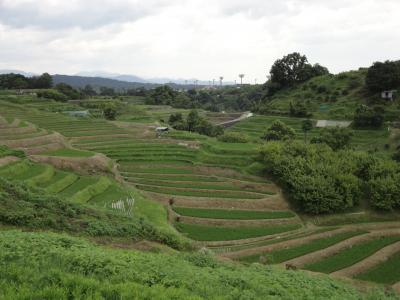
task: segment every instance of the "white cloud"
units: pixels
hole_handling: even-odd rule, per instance
[[[103,70],[120,73],[127,73],[150,77],[195,77],[207,80],[223,75],[229,80],[235,79],[239,73],[245,73],[247,81],[262,81],[274,60],[292,51],[299,51],[307,55],[311,62],[319,62],[336,72],[368,65],[376,60],[399,59],[400,37],[400,19],[397,15],[400,10],[400,2],[393,0],[335,0],[331,1],[311,0],[216,0],[212,2],[201,0],[119,0],[80,0],[0,0],[0,68],[17,68],[35,72],[74,73],[85,70]]]

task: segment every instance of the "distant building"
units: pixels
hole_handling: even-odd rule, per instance
[[[159,134],[169,132],[169,128],[167,127],[158,127],[154,130],[157,131],[155,132]]]
[[[88,117],[89,115],[89,111],[87,110],[83,111],[64,111],[63,113],[73,117]]]
[[[393,101],[394,98],[396,93],[397,93],[397,90],[387,90],[389,91],[384,91],[381,93],[381,97],[388,100]]]
[[[346,128],[350,126],[351,125],[351,121],[342,121],[324,120],[318,120],[316,126],[317,128],[334,127]]]

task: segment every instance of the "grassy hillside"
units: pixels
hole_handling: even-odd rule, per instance
[[[80,239],[65,235],[45,233],[30,233],[18,231],[1,231],[0,236],[0,265],[5,266],[0,274],[0,299],[156,299],[395,299],[394,296],[386,296],[381,292],[375,292],[367,296],[346,285],[323,276],[316,277],[300,272],[289,272],[273,267],[263,267],[259,265],[245,267],[215,262],[210,256],[203,254],[189,254],[167,255],[124,250],[115,250],[99,247]]]
[[[381,99],[378,95],[372,96],[367,93],[365,87],[365,80],[367,69],[359,69],[361,70],[341,73],[336,75],[326,75],[313,78],[306,82],[291,88],[285,89],[278,92],[271,97],[265,99],[266,104],[263,106],[262,111],[267,114],[282,114],[287,115],[289,112],[290,103],[298,101],[306,105],[308,111],[312,113],[314,118],[340,120],[351,120],[356,107],[360,104],[371,104],[384,105],[386,112],[385,114],[386,120],[398,119],[400,111],[399,102],[389,103],[388,101]]]

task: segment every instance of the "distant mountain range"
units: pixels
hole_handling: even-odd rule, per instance
[[[105,87],[113,88],[117,90],[124,90],[141,87],[150,88],[164,84],[169,84],[178,88],[192,88],[195,84],[195,79],[182,79],[160,78],[153,78],[145,79],[135,75],[129,75],[105,72],[103,71],[86,71],[84,72],[80,72],[75,75],[65,75],[57,74],[52,76],[55,84],[61,83],[65,83],[77,88],[82,88],[87,85],[91,85],[92,87],[97,88],[104,86]],[[34,76],[39,74],[17,70],[0,70],[0,74],[5,74],[10,73],[21,74],[28,77]],[[211,81],[204,81],[198,80],[196,85],[208,85],[212,83]],[[232,85],[232,82],[224,82],[223,85]],[[216,78],[215,85],[219,85],[219,81]]]

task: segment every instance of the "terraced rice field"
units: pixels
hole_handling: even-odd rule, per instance
[[[368,241],[359,244],[355,244],[350,247],[343,250],[333,255],[319,261],[305,265],[304,268],[312,271],[326,273],[331,273],[343,269],[352,265],[366,258],[374,253],[384,247],[400,240],[400,236],[389,236],[387,237],[382,237]]]
[[[127,191],[115,183],[112,183],[107,177],[84,176],[80,176],[71,172],[61,171],[55,169],[49,165],[33,163],[27,160],[23,160],[10,163],[0,167],[0,176],[11,180],[24,181],[37,187],[45,189],[49,192],[59,194],[73,201],[79,201],[99,203],[106,205],[128,197]]]
[[[287,211],[255,211],[233,210],[211,209],[202,209],[179,207],[173,207],[173,210],[180,215],[185,216],[201,218],[220,219],[246,220],[269,219],[275,219],[290,218],[295,217],[294,213]]]
[[[34,110],[7,103],[3,109],[8,118],[0,120],[0,138],[16,137],[6,130],[11,126],[19,130],[18,138],[23,139],[51,134],[53,130],[64,135],[79,151],[71,151],[70,156],[82,156],[86,153],[102,153],[115,160],[122,178],[129,184],[142,191],[147,197],[163,203],[168,208],[170,222],[182,233],[200,245],[206,246],[219,255],[246,263],[260,262],[274,264],[289,264],[319,272],[330,273],[393,285],[400,281],[398,269],[400,254],[391,252],[385,260],[375,258],[400,241],[399,235],[376,231],[370,228],[356,225],[337,227],[306,227],[296,214],[291,211],[279,188],[267,179],[246,173],[253,161],[259,145],[255,143],[243,144],[218,143],[215,139],[183,132],[174,132],[170,135],[159,138],[154,133],[154,124],[136,119],[130,123],[116,122],[88,119],[78,119],[54,113]],[[76,199],[90,186],[100,188],[98,193],[83,195],[88,201],[105,206],[118,199],[127,198],[126,192],[120,185],[102,180],[98,177],[85,177],[72,173],[34,166],[24,161],[13,163],[0,169],[0,176],[15,176],[24,180],[30,180],[46,173],[46,179],[34,184],[40,187]],[[296,129],[297,139],[302,139],[301,119],[279,117],[257,116],[237,124],[229,130],[245,133],[257,140],[274,120],[279,119]],[[370,132],[366,131],[355,134],[354,144],[360,147],[374,147],[365,136],[374,134],[380,139],[386,135],[379,131]],[[167,117],[161,112],[153,110],[151,116]],[[319,130],[313,129],[309,136],[315,136]],[[55,149],[53,155],[67,151]],[[221,116],[209,115],[216,120],[221,120]],[[30,124],[38,125],[31,133]],[[370,260],[366,267],[364,263]]]
[[[354,277],[361,280],[370,281],[385,284],[394,284],[400,281],[400,252],[397,253],[387,258],[384,262],[377,265],[358,275]]]
[[[202,241],[220,241],[239,240],[248,238],[252,238],[271,235],[298,229],[301,226],[297,224],[276,226],[265,227],[267,226],[259,227],[242,227],[231,229],[233,228],[208,226],[191,224],[180,223],[176,223],[176,227],[184,234],[190,238],[195,240]]]

